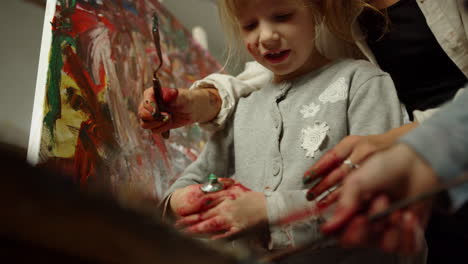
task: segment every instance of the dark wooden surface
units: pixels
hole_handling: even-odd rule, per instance
[[[7,147],[1,146],[0,151],[1,180],[0,189],[0,256],[3,260],[14,259],[14,263],[41,263],[46,260],[50,263],[130,263],[134,264],[163,263],[191,263],[195,264],[224,263],[235,263],[239,261],[230,255],[183,236],[170,227],[149,216],[133,210],[123,208],[110,195],[87,193],[63,177],[30,166]]]

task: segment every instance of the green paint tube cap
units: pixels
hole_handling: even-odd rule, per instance
[[[211,183],[218,183],[218,178],[215,174],[211,173],[208,177],[208,181]]]
[[[213,173],[208,176],[208,182],[200,187],[201,190],[205,193],[211,193],[221,191],[224,187],[224,185],[220,182],[218,181],[218,177],[214,174]]]

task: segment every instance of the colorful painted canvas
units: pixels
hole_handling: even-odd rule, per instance
[[[189,32],[156,0],[48,0],[43,41],[28,155],[31,162],[58,169],[70,175],[77,183],[98,188],[109,189],[118,194],[131,190],[151,199],[160,197],[162,193],[198,155],[206,138],[197,126],[179,129],[173,132],[167,141],[140,128],[137,111],[144,89],[152,86],[152,74],[158,63],[158,59],[152,37],[152,16],[156,12],[161,25],[161,37],[164,65],[159,74],[162,85],[171,88],[189,87],[192,82],[220,69],[219,64],[193,40]]]

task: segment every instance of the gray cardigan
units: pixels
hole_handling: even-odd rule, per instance
[[[200,156],[168,190],[166,197],[177,189],[204,182],[207,176],[212,172],[221,177],[231,177],[254,191],[262,192],[266,195],[268,219],[272,223],[296,210],[313,205],[304,198],[308,186],[302,184],[302,174],[325,153],[347,135],[364,135],[382,133],[388,130],[403,125],[403,114],[392,80],[387,74],[365,61],[347,60],[339,60],[290,82],[275,84],[270,81],[261,89],[239,100],[234,116],[228,120],[225,129],[213,134]],[[270,225],[270,238],[269,249],[278,249],[299,245],[303,242],[320,237],[318,218],[307,221],[280,227]],[[350,250],[345,259],[355,255]],[[364,257],[355,259],[361,261],[370,258]],[[332,251],[334,260],[336,251]],[[392,256],[392,263],[396,263]]]

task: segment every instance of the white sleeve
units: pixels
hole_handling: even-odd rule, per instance
[[[259,89],[273,77],[273,73],[256,62],[247,63],[244,71],[236,77],[230,75],[217,73],[209,75],[204,79],[195,82],[190,89],[213,88],[218,89],[222,102],[221,109],[217,117],[213,120],[209,122],[201,124],[199,125],[204,129],[210,131],[216,131],[221,129],[224,127],[226,120],[234,110],[237,102],[239,98],[249,95],[252,92]]]

